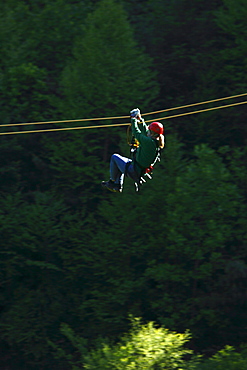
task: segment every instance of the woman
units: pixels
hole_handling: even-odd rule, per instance
[[[163,125],[158,122],[154,122],[147,126],[143,118],[141,116],[140,111],[137,107],[130,112],[131,118],[131,124],[133,136],[138,140],[139,144],[133,160],[119,155],[120,154],[113,154],[110,163],[110,181],[102,181],[102,186],[113,192],[122,192],[123,187],[124,175],[131,177],[135,182],[139,181],[141,175],[155,162],[160,148],[164,148],[165,142],[163,132],[164,132]]]

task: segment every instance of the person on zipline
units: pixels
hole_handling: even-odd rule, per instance
[[[131,178],[136,182],[138,182],[140,178],[146,171],[156,160],[158,155],[159,149],[163,149],[165,145],[164,132],[163,125],[159,122],[154,122],[147,126],[144,120],[141,116],[140,110],[137,108],[130,111],[132,134],[138,140],[139,144],[135,153],[133,160],[122,156],[118,154],[114,154],[111,156],[110,167],[110,180],[101,182],[103,187],[113,192],[122,192],[123,187],[124,175],[125,175]]]

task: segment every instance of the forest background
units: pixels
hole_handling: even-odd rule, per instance
[[[109,177],[109,158],[114,151],[129,157],[129,148],[126,142],[126,127],[18,134],[26,130],[73,127],[92,124],[96,122],[14,126],[13,123],[36,122],[101,117],[128,116],[131,109],[138,107],[145,113],[240,94],[247,93],[247,8],[245,0],[173,0],[113,1],[31,0],[8,0],[1,5],[0,42],[0,118],[1,126],[0,147],[1,166],[0,195],[1,263],[0,302],[0,347],[1,369],[69,369],[79,362],[83,368],[83,355],[98,347],[100,341],[116,343],[122,335],[130,330],[130,315],[179,333],[189,329],[192,337],[188,345],[193,351],[209,357],[228,344],[238,351],[246,344],[247,275],[246,224],[246,106],[242,105],[162,121],[165,125],[167,147],[162,154],[162,160],[155,168],[154,179],[143,186],[141,194],[137,195],[130,180],[126,179],[123,194],[103,192],[99,183]],[[147,115],[144,119],[157,119],[179,112],[175,111],[157,115]],[[201,109],[241,101],[236,99],[196,108]],[[117,122],[110,119],[97,121],[101,126]],[[192,108],[179,111],[190,112]]]

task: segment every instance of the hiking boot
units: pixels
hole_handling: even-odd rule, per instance
[[[107,181],[102,181],[101,185],[105,188],[109,190],[109,191],[116,192],[122,192],[122,188],[120,184],[117,184],[115,183],[111,180]]]

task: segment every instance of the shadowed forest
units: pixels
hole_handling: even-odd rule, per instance
[[[7,0],[0,7],[0,237],[0,368],[6,370],[62,370],[66,369],[125,370],[140,369],[247,370],[247,331],[246,166],[246,104],[163,120],[167,142],[161,162],[155,165],[153,180],[148,180],[138,195],[130,179],[125,179],[123,194],[116,194],[101,190],[101,180],[108,180],[110,156],[116,152],[129,157],[130,151],[126,139],[126,126],[102,127],[116,122],[111,117],[128,116],[131,109],[138,107],[142,114],[247,93],[247,6],[245,0],[142,0],[94,0]],[[215,103],[145,116],[147,120],[245,101],[247,97],[243,96]],[[26,130],[55,129],[95,124],[103,126],[96,129],[22,133]],[[65,122],[26,126],[14,124],[84,119],[88,122]],[[89,121],[99,117],[110,117],[106,120]]]

